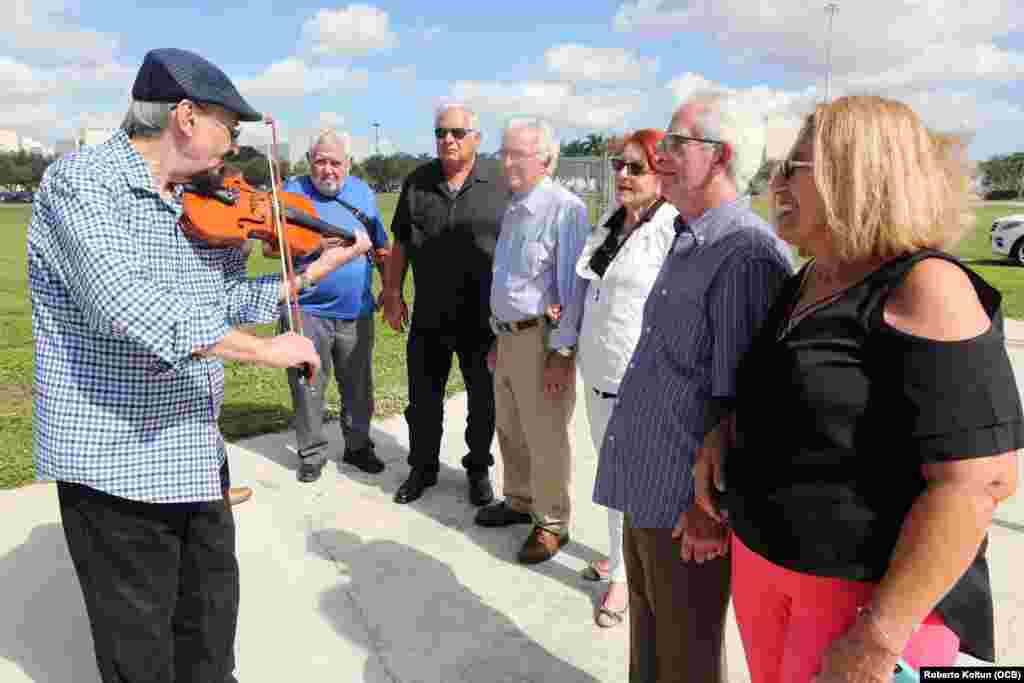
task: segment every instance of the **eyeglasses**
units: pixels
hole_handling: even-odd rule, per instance
[[[719,145],[725,144],[723,141],[689,136],[678,133],[666,132],[663,138],[658,142],[657,151],[663,154],[667,153],[676,156],[680,155],[684,146],[689,143],[697,143]]]
[[[650,173],[650,170],[644,162],[636,161],[628,161],[619,157],[612,157],[610,160],[611,166],[616,173],[620,173],[623,169],[627,169],[627,176],[642,176]]]
[[[189,101],[193,107],[204,112],[221,126],[226,129],[229,135],[231,142],[234,143],[239,139],[241,132],[239,125],[229,126],[212,113],[206,108],[195,102]],[[178,106],[176,103],[172,109],[172,110]]]
[[[445,139],[449,133],[457,140],[461,140],[471,133],[475,132],[475,129],[469,128],[448,128],[438,127],[434,129],[435,137],[440,140]]]
[[[517,150],[507,150],[502,148],[497,151],[498,158],[502,160],[506,160],[518,163],[534,157],[538,156],[539,152],[524,152]]]
[[[813,162],[799,161],[789,159],[785,159],[776,166],[773,173],[773,177],[780,177],[786,180],[790,180],[798,168],[808,168],[813,167]]]

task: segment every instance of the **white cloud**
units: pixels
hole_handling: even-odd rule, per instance
[[[340,9],[321,9],[303,24],[303,38],[312,44],[313,53],[320,55],[354,55],[390,49],[396,46],[398,42],[397,35],[389,28],[389,17],[387,12],[371,5],[361,4],[353,4]]]
[[[619,48],[596,48],[572,43],[550,47],[545,53],[545,60],[549,70],[564,79],[574,81],[618,82],[644,80],[654,75],[658,68],[658,60],[654,58],[646,58],[635,55],[632,51]]]
[[[367,157],[377,153],[377,142],[375,137],[356,135],[351,135],[352,149],[352,156],[357,161],[361,161]],[[397,147],[390,138],[381,136],[379,143],[379,150],[382,155],[388,155],[398,151]]]
[[[952,43],[935,46],[893,68],[879,74],[861,73],[849,74],[842,79],[847,86],[853,88],[890,88],[918,84],[969,81],[1008,82],[1024,78],[1024,53],[1006,51],[991,44],[967,45]]]
[[[5,7],[3,20],[0,24],[0,41],[10,51],[46,52],[46,59],[69,61],[84,61],[98,64],[113,61],[113,54],[118,45],[117,39],[113,36],[90,29],[77,26],[70,18],[74,13],[68,3],[61,0],[13,0],[12,6]]]
[[[365,88],[368,84],[368,71],[361,69],[351,69],[347,67],[311,67],[301,58],[293,56],[272,64],[259,76],[241,79],[237,82],[238,88],[244,95],[254,97],[297,97],[328,90]]]
[[[18,102],[37,101],[54,93],[58,87],[56,79],[52,74],[45,74],[36,70],[25,64],[8,57],[0,57],[0,92],[4,92],[4,99],[10,102]]]
[[[70,133],[65,116],[50,104],[12,104],[6,101],[0,104],[0,128],[16,130],[20,136],[26,136],[48,140],[53,138],[55,131],[66,131]]]
[[[832,39],[832,63],[835,74],[872,73],[890,70],[933,52],[936,47],[953,44],[967,46],[985,45],[1024,26],[1024,16],[1018,0],[977,0],[968,4],[958,0],[859,0],[842,3],[835,17]],[[777,0],[771,4],[741,0],[626,0],[621,5],[613,21],[616,30],[666,36],[698,35],[717,41],[729,55],[775,62],[805,73],[823,73],[828,38],[827,19],[823,3],[809,4],[804,0]]]
[[[460,81],[453,86],[453,95],[457,100],[466,102],[480,112],[490,112],[505,117],[528,115],[542,117],[556,124],[575,128],[596,129],[620,128],[625,125],[627,117],[642,110],[646,103],[646,94],[630,91],[601,90],[580,94],[572,84],[561,82],[532,81],[515,83]]]
[[[1024,109],[1018,104],[1001,100],[987,99],[971,92],[946,88],[923,88],[905,84],[885,90],[885,96],[903,102],[912,108],[930,128],[941,131],[972,134],[992,124],[1024,120]],[[709,89],[724,92],[743,101],[750,108],[759,111],[765,118],[769,128],[793,130],[823,97],[822,91],[814,86],[801,90],[784,90],[761,86],[737,88],[712,81],[700,74],[687,72],[673,79],[666,86],[672,93],[678,105],[698,90]],[[835,87],[832,95],[855,94],[856,90],[840,86]]]
[[[124,117],[124,112],[90,112],[81,114],[78,118],[79,126],[91,128],[110,129],[115,129],[119,127]]]
[[[341,127],[345,120],[344,116],[336,112],[329,112],[325,111],[320,113],[316,119],[315,126],[317,129],[328,128],[337,128]]]

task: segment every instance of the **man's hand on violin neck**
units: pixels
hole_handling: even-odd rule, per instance
[[[320,359],[312,342],[309,338],[300,335],[290,331],[265,340],[267,341],[260,364],[276,368],[282,368],[297,367],[308,363],[316,372],[320,367]]]

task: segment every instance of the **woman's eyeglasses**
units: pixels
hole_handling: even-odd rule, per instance
[[[461,140],[466,137],[469,133],[476,132],[471,128],[449,128],[437,127],[434,131],[435,137],[440,140],[445,139],[450,132],[456,140]]]
[[[650,173],[650,170],[645,163],[638,161],[628,161],[619,157],[614,157],[610,159],[611,166],[616,173],[620,173],[623,169],[627,169],[627,175],[632,176],[641,176]]]
[[[808,168],[813,167],[813,162],[799,161],[788,159],[783,159],[776,167],[773,175],[787,180],[790,180],[798,168]]]

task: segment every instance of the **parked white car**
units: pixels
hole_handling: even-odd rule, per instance
[[[994,253],[1008,257],[1020,265],[1024,265],[1024,214],[1016,214],[997,219],[993,222],[990,232],[992,249]]]

